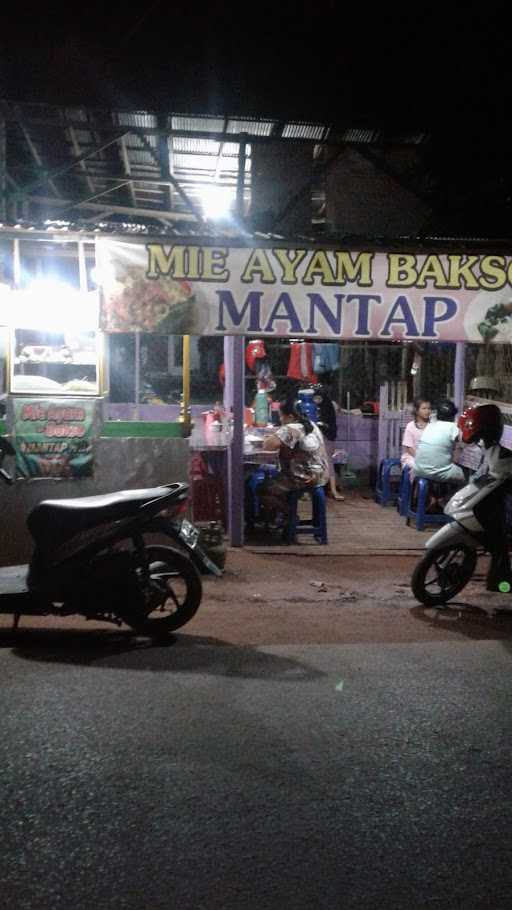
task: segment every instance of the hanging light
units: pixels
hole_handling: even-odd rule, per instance
[[[229,188],[223,187],[216,184],[212,184],[202,188],[200,195],[201,204],[205,218],[213,220],[220,220],[230,214],[233,201],[233,193]]]

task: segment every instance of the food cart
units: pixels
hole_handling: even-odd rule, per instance
[[[99,328],[99,290],[94,280],[95,238],[87,235],[49,235],[43,232],[0,230],[0,433],[11,435],[17,450],[16,469],[17,481],[13,487],[2,487],[3,520],[0,529],[0,562],[7,565],[28,559],[32,545],[25,525],[28,513],[41,499],[83,496],[182,480],[187,478],[189,449],[179,405],[157,421],[138,411],[136,402],[128,415],[110,414],[109,386],[110,372],[108,337]]]
[[[52,244],[74,244],[77,261],[77,303],[73,309],[70,291],[60,298],[58,319],[53,310],[56,295],[36,298],[18,326],[24,284],[22,238],[8,237],[13,249],[13,274],[2,305],[6,370],[7,430],[16,434],[16,407],[28,375],[29,394],[39,401],[50,396],[34,385],[45,379],[60,385],[52,388],[56,399],[72,401],[88,412],[96,404],[89,434],[94,440],[93,473],[80,476],[73,487],[71,479],[63,479],[52,495],[76,495],[188,477],[190,452],[213,451],[222,456],[227,483],[226,507],[231,545],[243,545],[245,352],[246,338],[281,339],[290,347],[294,339],[318,342],[455,346],[453,395],[459,405],[464,400],[466,345],[509,345],[511,338],[509,257],[456,251],[378,251],[370,246],[361,249],[311,244],[300,246],[266,238],[229,244],[212,239],[130,238],[107,236],[52,238]],[[222,339],[225,382],[223,392],[225,412],[233,415],[232,425],[220,440],[201,432],[203,404],[190,405],[188,360],[192,346],[202,337]],[[181,400],[158,405],[142,400],[142,350],[161,350],[176,350],[176,339],[181,351]],[[135,387],[135,398],[124,411],[111,395],[114,359],[126,368],[131,344],[135,353],[132,367],[124,371]],[[22,515],[36,496],[48,496],[48,478],[37,484],[17,484],[12,496],[23,502]],[[63,336],[54,341],[31,335],[33,314],[39,314],[38,331],[59,327]],[[70,337],[74,323],[80,323],[79,341]],[[191,423],[196,424],[191,444]]]

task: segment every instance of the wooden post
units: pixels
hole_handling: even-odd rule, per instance
[[[139,421],[140,417],[139,407],[140,401],[140,332],[138,329],[135,333],[135,372],[134,376],[135,384],[135,392],[134,396],[135,400],[135,419]]]
[[[190,435],[192,424],[191,420],[190,401],[190,335],[183,335],[182,344],[182,396],[179,420],[183,425],[183,435],[187,437]]]
[[[245,381],[244,336],[226,336],[224,340],[224,349],[226,384],[225,405],[228,409],[232,406],[233,416],[233,430],[231,442],[228,448],[228,529],[230,541],[230,545],[234,547],[243,546],[244,540],[244,522],[243,517],[244,495],[244,454],[243,450],[244,434],[244,391]]]
[[[387,457],[387,434],[388,420],[387,416],[388,412],[389,384],[386,382],[380,386],[379,405],[378,436],[378,462],[377,469],[383,459]]]
[[[456,342],[455,349],[454,378],[454,402],[460,414],[462,412],[464,404],[465,388],[465,342]]]
[[[87,292],[88,288],[86,264],[85,249],[84,240],[78,240],[78,251],[79,273],[79,286],[81,292]]]
[[[21,267],[20,246],[20,242],[19,238],[14,238],[13,243],[13,284],[14,288],[19,289],[21,286]]]
[[[236,197],[236,214],[241,226],[244,216],[244,200],[245,174],[247,151],[247,147],[246,134],[242,133],[240,136],[238,162],[237,186]]]
[[[6,156],[6,139],[5,122],[4,118],[0,114],[0,219],[5,222],[7,215],[7,179]]]
[[[232,406],[233,416],[233,430],[231,442],[228,449],[228,528],[231,547],[243,546],[244,540],[244,445],[245,369],[244,351],[246,338],[242,335],[225,337],[224,344],[226,386],[224,399],[228,409]],[[241,135],[239,147],[236,204],[236,213],[240,226],[243,222],[246,155],[246,137]]]

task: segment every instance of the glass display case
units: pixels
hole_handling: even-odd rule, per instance
[[[96,292],[82,293],[68,289],[46,295],[33,289],[29,292],[20,291],[12,292],[10,298],[9,393],[18,394],[70,395],[77,396],[100,394],[100,373],[101,343],[98,328],[98,305]]]
[[[93,331],[67,332],[46,332],[34,329],[14,328],[12,332],[10,391],[14,393],[44,394],[99,395],[99,375],[98,364],[99,358],[97,333]]]

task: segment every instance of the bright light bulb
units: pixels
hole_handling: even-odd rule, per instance
[[[30,283],[26,290],[13,292],[10,296],[10,323],[17,328],[37,329],[50,331],[79,330],[95,330],[98,325],[99,300],[97,292],[81,292],[55,279],[38,279]]]
[[[232,202],[232,194],[229,189],[215,185],[211,185],[202,189],[201,194],[201,202],[204,214],[208,218],[214,220],[220,219],[229,214]]]
[[[90,278],[92,282],[98,286],[107,287],[111,287],[116,284],[116,276],[115,269],[111,263],[104,262],[99,266],[94,266],[90,272]]]

